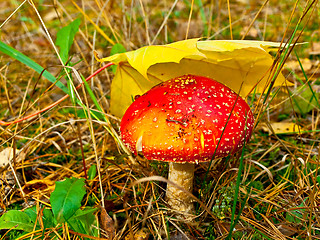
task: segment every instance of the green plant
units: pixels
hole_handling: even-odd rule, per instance
[[[231,205],[233,197],[234,197],[235,190],[235,186],[233,185],[229,185],[231,186],[223,187],[219,190],[220,195],[219,199],[216,199],[216,203],[213,207],[212,210],[213,212],[218,218],[223,219],[225,218],[226,214],[226,213],[231,212],[231,209],[232,205]]]
[[[10,210],[2,215],[0,218],[0,229],[8,229],[21,230],[21,233],[18,239],[32,239],[32,236],[46,236],[53,240],[56,236],[54,232],[62,233],[65,224],[72,231],[90,236],[98,237],[98,231],[95,227],[97,223],[94,213],[98,209],[90,207],[85,207],[81,209],[81,202],[85,194],[84,179],[68,178],[61,182],[56,182],[56,186],[50,197],[51,208],[43,206],[33,206],[22,211],[18,210]]]

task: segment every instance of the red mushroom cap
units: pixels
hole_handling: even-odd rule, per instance
[[[249,140],[254,123],[254,117],[247,103],[233,91],[224,85],[214,80],[205,77],[190,75],[185,75],[164,82],[154,87],[144,94],[138,97],[126,111],[121,121],[120,128],[122,139],[133,153],[137,154],[137,151],[141,151],[147,159],[182,163],[187,162],[193,163],[209,161],[214,157],[217,158],[223,157],[236,152]]]

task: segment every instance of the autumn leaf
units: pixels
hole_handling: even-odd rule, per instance
[[[100,219],[100,226],[104,231],[110,239],[114,239],[114,238],[116,234],[115,225],[113,219],[110,217],[105,209],[106,208],[102,208],[101,210]]]
[[[20,152],[19,149],[17,149],[14,151],[14,149],[10,147],[8,147],[4,149],[0,152],[0,168],[7,165],[12,159],[13,161],[14,156],[14,152],[17,152],[16,153],[15,160],[16,162],[20,162],[24,160],[26,156],[26,153],[24,152]]]
[[[305,115],[313,109],[315,108],[319,108],[320,105],[319,100],[319,89],[317,86],[313,86],[313,89],[311,86],[305,85],[301,85],[292,92],[293,93],[290,92],[291,97],[291,101],[286,101],[284,106],[285,108],[285,112],[289,113],[293,110],[297,113],[302,114],[303,116]],[[318,91],[315,90],[318,89]]]
[[[263,92],[270,76],[270,70],[273,64],[273,58],[269,53],[272,49],[281,47],[279,43],[256,41],[224,41],[220,40],[204,41],[199,41],[199,39],[190,39],[165,45],[147,46],[134,51],[118,54],[99,60],[110,62],[118,65],[116,73],[111,86],[111,105],[110,110],[112,114],[121,117],[136,95],[141,95],[155,85],[159,83],[184,74],[191,74],[209,77],[218,81],[228,86],[243,97],[245,97],[254,90],[257,94]],[[279,75],[275,82],[274,86],[279,86],[283,84],[285,80],[282,74]]]
[[[4,149],[0,152],[0,167],[4,166],[9,163],[9,162],[13,157],[13,152],[14,154],[13,148],[9,147]]]
[[[304,129],[297,124],[292,122],[284,121],[282,122],[271,122],[270,124],[262,123],[261,126],[262,129],[270,134],[293,134],[305,131],[305,129]]]

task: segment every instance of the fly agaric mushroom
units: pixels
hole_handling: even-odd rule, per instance
[[[221,158],[235,153],[243,147],[250,137],[254,123],[254,117],[247,103],[232,90],[219,82],[205,77],[190,75],[184,75],[159,84],[135,100],[125,113],[120,124],[120,130],[123,141],[134,154],[141,152],[147,160],[169,161],[169,174],[168,179],[191,193],[193,188],[194,164],[209,161],[213,158]],[[166,196],[168,204],[175,210],[191,214],[193,207],[192,200],[186,192],[178,189],[168,183]]]

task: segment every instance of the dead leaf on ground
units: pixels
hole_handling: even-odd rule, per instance
[[[304,131],[304,129],[298,125],[292,122],[271,122],[270,125],[272,127],[272,131],[265,122],[259,126],[261,127],[263,131],[270,133],[268,134],[273,134],[273,132],[276,134],[293,134],[298,133],[302,131]]]
[[[14,157],[14,149],[10,147],[8,147],[4,149],[0,152],[0,168],[8,164],[10,160]],[[24,160],[26,154],[23,152],[19,152],[18,148],[17,150],[16,148],[16,155],[17,153],[16,160],[18,162]]]
[[[277,227],[280,232],[286,236],[290,236],[289,237],[297,233],[298,233],[297,229],[288,225],[289,224],[279,224],[281,225],[277,225],[279,226]]]
[[[23,182],[23,178],[20,172],[16,172],[15,174],[11,171],[7,171],[0,174],[0,186],[2,191],[3,189],[5,195],[11,191],[15,187],[16,183],[16,176],[18,180],[18,181],[22,183]],[[0,192],[1,194],[1,191]]]
[[[287,61],[285,65],[285,66],[294,71],[307,71],[311,70],[311,69],[313,65],[311,60],[307,58],[301,58],[300,60],[302,66],[302,70],[298,60],[295,60]]]
[[[0,152],[0,167],[2,167],[8,164],[9,162],[13,157],[13,148],[9,147],[4,149]]]
[[[245,35],[248,36],[249,36],[253,38],[257,38],[259,34],[259,32],[256,28],[252,27],[250,28],[248,32],[247,32],[248,28],[248,26],[244,27],[240,34],[243,35],[246,33],[248,34]]]
[[[59,8],[53,8],[52,10],[48,12],[43,16],[43,20],[46,22],[49,22],[62,16],[62,10]]]
[[[309,54],[312,55],[320,55],[320,42],[313,42],[311,46],[311,48]]]
[[[116,234],[116,232],[113,219],[110,217],[104,208],[101,208],[100,219],[100,227],[108,238],[110,240],[114,238]]]

